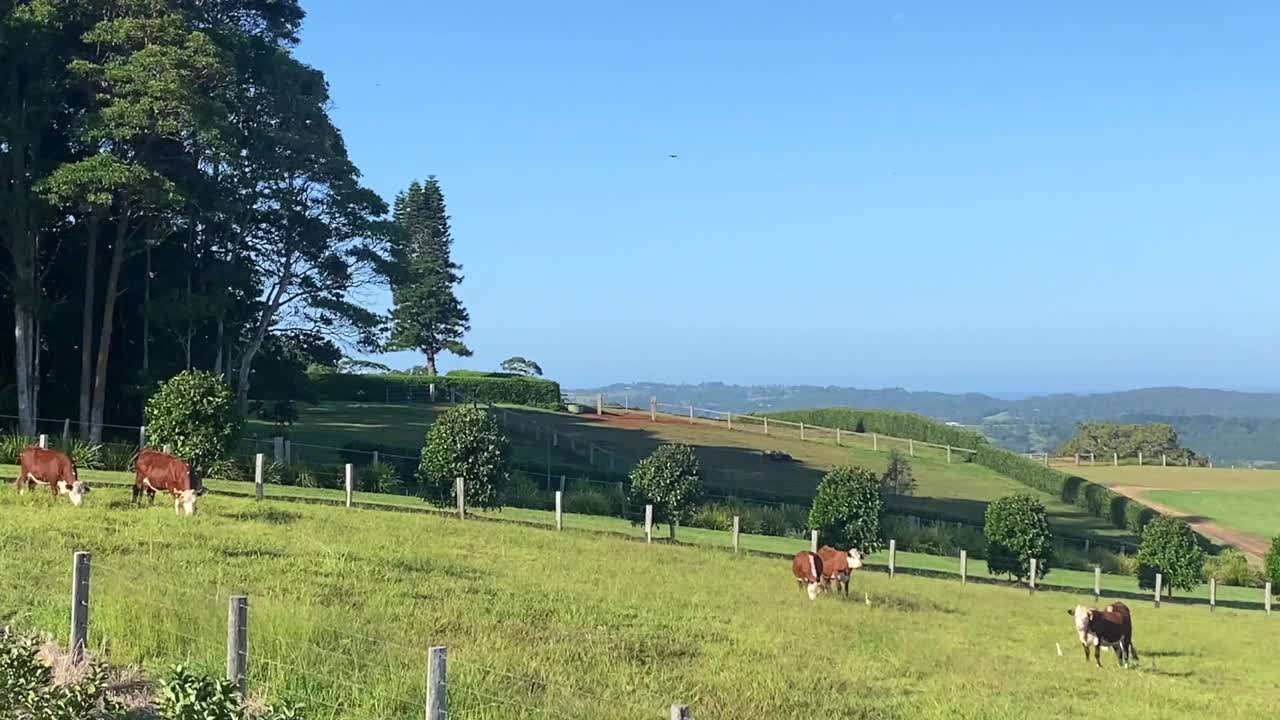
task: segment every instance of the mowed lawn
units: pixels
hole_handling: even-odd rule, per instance
[[[1270,538],[1280,534],[1280,471],[1241,469],[1133,467],[1080,468],[1079,474],[1091,480],[1108,485],[1137,489],[1141,496],[1189,515],[1201,517],[1220,525],[1263,538]]]
[[[1121,670],[1107,653],[1102,670],[1082,660],[1067,610],[1083,597],[871,573],[857,575],[852,603],[826,597],[812,603],[796,590],[787,562],[690,547],[649,546],[623,539],[413,514],[383,513],[210,496],[200,516],[178,519],[170,509],[130,510],[113,500],[79,510],[0,492],[0,546],[24,550],[0,554],[0,614],[22,627],[66,635],[72,551],[93,551],[90,645],[105,648],[115,663],[139,663],[154,672],[181,661],[213,674],[224,670],[227,597],[242,592],[250,596],[250,684],[256,694],[305,702],[309,718],[421,718],[428,646],[449,646],[450,715],[459,718],[660,718],[672,702],[689,703],[698,718],[1080,718],[1098,713],[1128,718],[1264,717],[1280,703],[1280,660],[1273,651],[1276,619],[1254,612],[1133,604],[1139,669]]]
[[[550,453],[555,473],[599,478],[604,462],[592,466],[586,457],[569,452],[569,447],[585,448],[589,443],[617,455],[614,478],[663,443],[685,443],[694,446],[714,495],[730,495],[737,491],[805,498],[812,497],[824,473],[840,464],[857,464],[881,473],[887,464],[889,447],[908,448],[882,440],[874,451],[869,440],[846,437],[838,447],[833,436],[808,433],[802,442],[796,430],[772,424],[770,436],[763,435],[759,428],[729,430],[724,423],[699,420],[692,424],[661,417],[661,422],[649,422],[647,414],[613,412],[602,419],[592,415],[574,415],[521,408],[499,408],[507,414],[504,424],[518,459],[542,464]],[[948,464],[944,452],[918,447],[912,466],[918,485],[915,497],[902,499],[895,509],[982,524],[987,502],[1017,492],[1033,494],[1045,504],[1055,530],[1065,535],[1135,543],[1137,538],[1050,495],[1030,488],[976,464],[963,462],[963,455],[956,451]],[[353,442],[405,449],[419,449],[433,418],[444,406],[367,403],[325,403],[300,407],[299,421],[290,429],[296,461],[340,463],[334,449]],[[778,449],[793,456],[795,463],[767,462],[761,452]],[[276,433],[273,425],[253,422],[248,430],[265,439]],[[258,450],[270,453],[269,443],[264,440]]]

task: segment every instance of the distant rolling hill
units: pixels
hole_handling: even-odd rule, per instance
[[[1070,437],[1077,422],[1087,419],[1122,420],[1132,422],[1167,422],[1177,429],[1185,445],[1221,464],[1280,463],[1280,393],[1166,387],[1093,394],[1054,394],[1009,400],[978,393],[953,394],[892,388],[871,390],[834,386],[792,385],[761,385],[749,386],[709,383],[678,385],[642,382],[576,390],[569,393],[589,395],[602,392],[615,401],[629,395],[632,405],[644,406],[652,395],[664,403],[691,404],[708,409],[747,412],[786,410],[840,405],[916,412],[944,421],[957,422],[980,430],[1000,446],[1023,452],[1049,452]]]

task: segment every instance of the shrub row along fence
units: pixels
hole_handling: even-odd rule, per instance
[[[1167,453],[1145,454],[1141,452],[1131,456],[1123,456],[1118,453],[1099,453],[1089,452],[1070,455],[1053,455],[1049,453],[1022,453],[1027,458],[1051,467],[1092,467],[1106,465],[1112,466],[1167,467],[1195,467],[1214,468],[1212,459],[1178,453],[1171,456]]]
[[[424,718],[431,720],[528,717],[591,718],[602,703],[636,717],[654,717],[669,710],[672,718],[693,718],[688,705],[600,697],[592,692],[550,683],[543,672],[521,673],[469,661],[465,647],[452,652],[446,646],[414,646],[404,641],[404,628],[369,628],[384,637],[369,637],[327,616],[312,618],[294,602],[267,592],[255,594],[204,587],[187,587],[155,578],[154,571],[112,565],[86,552],[74,552],[71,564],[69,651],[71,662],[80,663],[93,646],[130,645],[129,660],[143,663],[163,655],[209,672],[225,663],[225,679],[237,688],[242,700],[302,701],[308,717],[351,718]],[[533,686],[537,686],[537,705],[527,701]],[[225,648],[209,641],[215,637],[226,637]],[[94,630],[95,618],[99,618],[104,628]],[[123,634],[137,635],[126,643]]]

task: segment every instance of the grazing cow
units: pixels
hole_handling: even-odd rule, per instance
[[[37,447],[27,447],[20,454],[20,472],[15,484],[19,494],[23,494],[34,485],[48,486],[55,500],[59,495],[67,495],[74,506],[78,507],[82,505],[84,497],[90,490],[78,477],[78,471],[69,456],[63,452]]]
[[[1067,613],[1074,617],[1076,629],[1087,661],[1092,647],[1095,661],[1101,668],[1100,655],[1101,649],[1104,645],[1115,651],[1122,666],[1128,667],[1129,659],[1137,660],[1138,656],[1132,642],[1132,622],[1129,609],[1123,603],[1117,602],[1101,610],[1080,605]]]
[[[863,556],[856,548],[852,548],[846,552],[824,545],[818,550],[818,554],[822,561],[822,568],[824,583],[829,590],[835,582],[835,589],[841,591],[847,598],[849,590],[851,571],[863,567]]]
[[[139,503],[141,494],[145,491],[153,503],[157,491],[168,492],[173,495],[175,513],[191,515],[195,514],[197,501],[205,492],[198,478],[192,473],[189,465],[181,459],[165,453],[150,449],[144,449],[139,454],[136,461],[136,475],[133,490],[133,503]]]
[[[823,560],[818,554],[808,551],[795,554],[793,561],[793,573],[800,587],[805,590],[811,600],[815,600],[818,594],[823,588]]]

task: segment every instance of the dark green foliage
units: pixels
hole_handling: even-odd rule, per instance
[[[25,448],[35,446],[37,443],[35,439],[19,433],[8,433],[0,436],[0,463],[12,465],[19,465],[21,453]]]
[[[195,674],[180,665],[173,669],[170,677],[161,687],[155,701],[160,715],[167,720],[239,720],[241,700],[238,689],[229,681]]]
[[[1190,450],[1180,447],[1177,433],[1171,425],[1162,423],[1128,424],[1109,422],[1086,421],[1078,424],[1076,434],[1056,452],[1061,455],[1094,454],[1100,457],[1110,457],[1114,454],[1122,458],[1132,458],[1142,454],[1148,462],[1159,462],[1163,460],[1176,465],[1201,464],[1200,459]]]
[[[981,447],[978,451],[974,461],[1002,475],[1035,489],[1050,494],[1076,506],[1097,517],[1109,520],[1115,527],[1140,532],[1158,513],[1142,504],[1078,476],[1070,475],[1043,465],[1024,456],[993,447]]]
[[[1051,554],[1052,537],[1045,509],[1041,502],[1027,494],[1016,494],[996,500],[989,505],[986,512],[984,532],[988,546],[988,568],[994,574],[1022,579],[1030,577],[1030,560],[1037,559],[1037,578],[1048,574]]]
[[[94,663],[76,683],[54,685],[51,669],[39,659],[40,642],[31,637],[14,635],[0,629],[0,718],[29,718],[33,720],[80,720],[93,717],[108,718],[120,714],[120,706],[106,696],[107,676],[106,668]]]
[[[1145,527],[1137,556],[1139,587],[1146,589],[1155,588],[1155,574],[1163,574],[1164,587],[1169,589],[1192,590],[1200,583],[1205,559],[1205,555],[1198,537],[1186,523],[1176,518],[1162,516],[1154,519]]]
[[[883,547],[880,525],[883,509],[880,480],[874,472],[861,467],[844,466],[834,468],[825,475],[818,487],[809,518],[809,527],[819,530],[821,542],[843,549],[856,548],[865,554],[875,552]]]
[[[1205,583],[1214,578],[1221,584],[1243,587],[1262,587],[1265,581],[1264,573],[1260,572],[1249,565],[1248,558],[1241,552],[1234,548],[1229,548],[1222,551],[1219,555],[1206,557],[1201,578]]]
[[[700,465],[692,448],[686,445],[661,445],[632,469],[629,499],[632,506],[640,508],[647,504],[654,505],[654,522],[668,525],[670,537],[675,540],[676,527],[681,524],[687,524],[696,516],[698,504],[704,491]]]
[[[146,409],[149,443],[154,447],[171,444],[175,454],[190,463],[197,472],[206,471],[217,461],[230,455],[241,429],[241,418],[237,410],[235,397],[228,385],[216,374],[200,371],[184,371],[162,384],[157,392],[148,400]]]
[[[519,356],[515,356],[506,360],[501,363],[502,370],[509,373],[522,376],[542,376],[543,372],[539,364],[531,360]]]
[[[393,465],[380,462],[362,467],[359,473],[359,486],[364,492],[385,493],[396,493],[402,488],[403,484],[396,469]]]
[[[441,414],[429,428],[417,476],[420,491],[426,500],[440,507],[454,507],[456,503],[456,479],[464,480],[464,500],[467,507],[497,508],[510,478],[510,447],[494,416],[482,407],[459,405]]]
[[[451,389],[456,390],[460,400],[473,400],[483,402],[555,409],[560,406],[561,391],[558,383],[540,378],[472,376],[436,376],[400,373],[354,375],[337,373],[311,373],[310,378],[315,396],[321,401],[383,402],[388,398],[388,389],[393,402],[402,402],[411,387],[415,400],[426,401],[429,396],[429,384],[436,384],[436,398],[438,402],[449,402]]]
[[[885,495],[908,496],[914,495],[917,486],[908,456],[897,449],[891,449],[889,456],[889,462],[881,478],[882,491]]]
[[[1265,557],[1264,566],[1264,572],[1266,579],[1273,584],[1273,590],[1280,595],[1280,535],[1272,539],[1271,546]]]
[[[986,446],[987,442],[982,435],[962,428],[952,427],[919,414],[887,410],[872,410],[856,408],[826,408],[765,413],[769,418],[858,432],[874,433],[960,448],[975,449]]]

